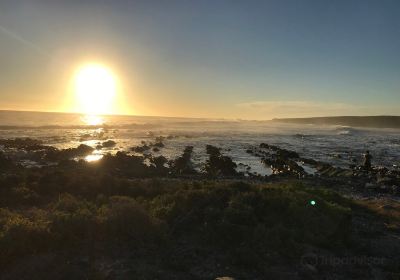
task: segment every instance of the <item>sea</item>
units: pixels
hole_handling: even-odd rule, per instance
[[[303,125],[282,123],[271,121],[262,121],[186,118],[131,116],[91,116],[79,114],[9,111],[0,111],[0,138],[6,139],[23,138],[27,137],[41,140],[45,144],[61,149],[76,147],[83,144],[95,147],[105,141],[112,140],[118,143],[113,147],[99,149],[83,159],[94,162],[107,153],[115,154],[119,151],[135,154],[130,148],[146,143],[154,143],[156,137],[163,136],[165,146],[158,151],[149,150],[145,152],[157,156],[162,155],[171,160],[181,155],[186,145],[194,146],[192,159],[195,167],[201,170],[207,160],[206,145],[208,144],[220,147],[223,154],[229,156],[240,166],[249,166],[252,172],[261,175],[269,175],[272,171],[262,163],[259,158],[245,151],[253,147],[257,147],[262,143],[267,143],[298,152],[301,156],[329,163],[335,166],[347,168],[352,164],[361,164],[363,154],[368,149],[373,157],[373,164],[389,168],[399,168],[400,162],[400,129],[388,129],[362,128],[334,125]],[[29,167],[35,165],[24,152],[6,148],[0,145],[0,150]]]

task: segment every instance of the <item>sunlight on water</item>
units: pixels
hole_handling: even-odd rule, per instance
[[[87,115],[83,117],[82,116],[82,121],[87,125],[94,125],[92,126],[100,125],[104,124],[104,120],[101,116],[95,115]]]
[[[94,162],[99,160],[103,158],[103,155],[99,154],[92,154],[87,156],[86,155],[85,160],[88,162]]]

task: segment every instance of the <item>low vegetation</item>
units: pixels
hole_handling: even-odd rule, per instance
[[[164,157],[151,157],[152,168],[144,165],[142,159],[117,152],[115,156],[107,155],[97,163],[89,163],[82,161],[60,161],[58,165],[31,169],[12,164],[6,156],[0,154],[0,267],[5,279],[53,279],[63,274],[66,279],[119,279],[119,273],[135,279],[212,279],[218,276],[229,275],[245,279],[260,279],[274,272],[270,269],[274,267],[284,267],[285,273],[293,273],[300,277],[331,275],[338,273],[343,277],[349,277],[349,270],[340,269],[334,272],[324,264],[302,262],[303,256],[311,252],[332,256],[370,256],[373,249],[371,237],[376,238],[382,231],[379,218],[388,223],[390,232],[398,232],[398,223],[387,215],[387,209],[366,206],[348,199],[322,186],[295,179],[279,180],[273,183],[227,179],[185,178],[161,177],[156,178],[151,174],[168,174],[167,161]],[[231,170],[224,167],[233,165],[216,149],[209,145],[208,152],[210,157],[207,166],[220,167],[209,170],[208,175],[230,174]],[[173,165],[175,172],[184,174],[190,171],[191,147],[187,147],[184,154]],[[390,262],[381,269],[397,273],[397,268],[391,264],[395,260],[388,252],[397,248],[399,244],[391,242],[381,257]],[[353,279],[367,279],[373,270],[368,262],[357,266],[360,275],[351,275]],[[388,209],[394,214],[398,209]],[[377,226],[371,229],[374,220]]]
[[[24,170],[19,174],[4,174],[0,179],[1,192],[0,227],[0,264],[3,269],[16,263],[19,259],[33,254],[77,250],[81,255],[102,253],[109,247],[122,245],[126,248],[155,248],[159,252],[174,250],[182,240],[190,243],[191,250],[199,250],[199,258],[205,257],[211,252],[221,256],[223,262],[243,267],[259,268],[268,263],[284,257],[287,262],[296,261],[306,246],[320,246],[328,248],[343,248],[352,242],[349,230],[351,223],[350,201],[337,200],[327,193],[317,193],[304,187],[285,185],[257,185],[240,182],[227,182],[153,179],[128,179],[111,176],[100,169],[77,167],[72,174],[70,169],[55,168],[31,170]],[[174,266],[167,259],[163,265]],[[178,265],[185,267],[186,259]],[[316,205],[309,204],[311,200],[317,201]]]

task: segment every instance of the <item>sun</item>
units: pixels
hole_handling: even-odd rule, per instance
[[[117,88],[116,79],[112,72],[106,67],[100,64],[88,64],[78,69],[75,75],[75,79],[74,83],[76,99],[79,108],[77,108],[79,112],[89,115],[109,114],[112,113],[114,100],[116,96]]]

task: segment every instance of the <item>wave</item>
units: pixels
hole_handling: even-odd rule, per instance
[[[341,135],[350,136],[358,134],[362,133],[361,132],[360,130],[347,126],[340,126],[335,129],[337,135]]]
[[[315,137],[315,135],[307,134],[299,133],[297,133],[293,135],[293,137],[298,138],[304,139],[307,138],[311,138]]]

